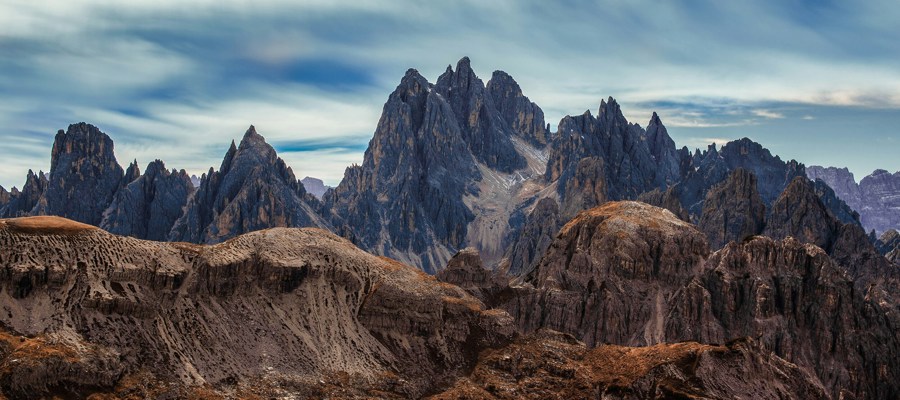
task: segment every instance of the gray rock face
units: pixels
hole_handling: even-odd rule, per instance
[[[493,98],[486,90],[483,82],[475,74],[471,67],[469,57],[463,57],[457,64],[456,72],[449,67],[437,80],[433,88],[435,92],[443,96],[450,105],[463,138],[475,159],[492,169],[507,173],[526,167],[526,160],[515,149],[511,140],[513,133],[509,122],[504,119],[494,102]]]
[[[842,168],[815,166],[808,166],[806,172],[809,179],[814,181],[821,180],[828,184],[834,191],[838,197],[849,205],[852,209],[857,210],[862,209],[862,194],[853,174],[846,167]]]
[[[877,170],[860,180],[860,193],[865,202],[860,211],[862,224],[868,229],[874,229],[878,232],[883,232],[889,229],[900,229],[900,171],[892,174],[884,170]]]
[[[0,186],[0,209],[2,209],[10,200],[10,194],[1,184]]]
[[[42,170],[37,175],[30,169],[27,175],[26,182],[21,191],[14,187],[11,193],[6,193],[6,202],[0,201],[0,218],[10,218],[24,216],[28,216],[38,203],[42,196],[48,185],[48,180]],[[4,194],[5,190],[0,193],[1,198]]]
[[[523,93],[517,82],[513,78],[503,71],[495,71],[487,85],[486,89],[501,116],[512,129],[514,133],[521,137],[536,147],[541,148],[545,147],[551,139],[548,125],[546,125],[543,112],[539,106],[528,99]]]
[[[668,210],[680,219],[687,222],[691,222],[690,214],[687,211],[681,204],[673,187],[670,187],[665,190],[655,189],[652,191],[646,192],[640,195],[637,200],[648,204]]]
[[[156,160],[148,165],[145,172],[142,176],[135,164],[129,168],[126,177],[136,172],[139,177],[117,192],[101,223],[100,227],[114,234],[158,241],[166,240],[175,223],[182,215],[185,206],[194,190],[186,171],[167,170],[163,162]]]
[[[859,213],[859,221],[866,230],[874,230],[879,234],[888,230],[900,228],[900,171],[892,174],[884,170],[876,170],[870,175],[865,177],[857,184],[852,173],[845,168],[811,166],[806,173],[812,180],[821,179],[831,187],[838,198],[844,201],[853,210]]]
[[[472,71],[467,58],[462,58],[455,71],[450,67],[433,86],[415,70],[409,70],[384,106],[382,116],[361,165],[348,168],[342,181],[334,190],[326,193],[324,200],[327,209],[337,217],[333,224],[340,235],[347,237],[364,249],[409,263],[432,273],[443,267],[454,253],[467,245],[469,226],[475,219],[475,214],[467,201],[480,198],[485,174],[490,178],[526,167],[526,158],[518,152],[514,140],[531,135],[523,124],[514,129],[511,122],[504,118],[480,79]],[[540,110],[536,107],[523,111],[516,109],[518,101],[504,102],[505,112],[530,112],[537,116]],[[502,99],[520,93],[507,94],[495,93]],[[513,87],[514,81],[510,78],[503,86]],[[498,217],[504,223],[509,215]]]
[[[757,178],[757,189],[764,204],[770,206],[795,176],[805,176],[805,166],[793,160],[784,163],[778,156],[774,156],[759,144],[747,138],[726,143],[719,151],[713,143],[704,153],[697,152],[682,168],[686,173],[681,182],[677,184],[675,189],[682,204],[692,215],[701,215],[706,194],[712,187],[726,179],[735,169],[742,168],[752,173]]]
[[[900,232],[892,229],[882,234],[877,240],[875,244],[876,249],[880,254],[884,255],[893,262],[900,263]]]
[[[839,198],[831,187],[825,182],[817,178],[813,183],[816,194],[826,207],[841,223],[861,226],[859,213],[853,210],[849,205]]]
[[[529,272],[535,266],[552,242],[561,224],[559,206],[555,200],[548,198],[542,198],[537,204],[527,219],[522,229],[517,232],[507,258],[509,262],[508,273],[512,275],[518,275]]]
[[[559,182],[557,187],[565,208],[565,198],[584,158],[600,159],[603,167],[604,197],[592,203],[598,204],[606,200],[634,199],[641,193],[676,182],[678,170],[672,168],[680,163],[675,157],[674,144],[668,136],[658,117],[651,118],[649,133],[636,124],[631,124],[625,119],[617,102],[611,97],[606,101],[601,101],[600,110],[596,118],[588,111],[579,116],[566,116],[560,121],[557,134],[552,143],[546,174],[547,180]],[[600,181],[600,176],[594,179]]]
[[[837,238],[841,224],[819,198],[812,183],[806,177],[796,177],[773,204],[764,233],[767,236],[777,239],[782,239],[790,236],[804,243],[810,243],[830,252]]]
[[[741,241],[751,236],[761,233],[765,225],[766,208],[757,190],[757,179],[751,172],[739,167],[723,182],[715,186],[708,192],[698,228],[706,234],[711,247],[715,249],[721,248],[725,244],[732,241]]]
[[[30,214],[35,215],[56,215],[97,226],[101,222],[104,210],[109,206],[116,191],[123,186],[124,172],[116,160],[111,138],[92,125],[84,123],[71,124],[65,133],[61,129],[56,136],[51,155],[51,166],[48,185],[40,200]]]
[[[317,199],[322,200],[324,195],[327,190],[331,188],[324,185],[324,182],[320,179],[307,176],[301,180],[301,184],[302,183],[306,191],[316,197]]]
[[[500,271],[486,269],[478,250],[471,248],[466,248],[456,253],[450,260],[447,266],[437,273],[435,277],[441,282],[447,283],[458,286],[486,304],[495,303],[499,297],[508,287],[507,276]]]
[[[187,204],[184,213],[175,223],[168,237],[169,240],[197,243],[217,243],[245,233],[272,227],[329,227],[328,222],[315,211],[320,207],[318,201],[306,192],[291,170],[277,155],[274,149],[250,126],[237,148],[233,142],[218,171],[211,169]]]

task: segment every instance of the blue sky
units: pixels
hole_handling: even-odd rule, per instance
[[[562,116],[597,109],[601,98],[617,97],[628,119],[646,125],[653,110],[658,112],[679,146],[700,147],[746,136],[760,142],[777,154],[807,163],[850,167],[858,179],[877,168],[900,171],[900,29],[900,2],[878,0],[859,2],[773,0],[752,2],[688,1],[459,1],[251,1],[99,0],[66,2],[3,0],[0,11],[0,186],[21,186],[28,168],[48,170],[53,134],[70,123],[84,121],[95,124],[115,139],[117,157],[123,165],[136,158],[142,166],[159,157],[171,166],[198,174],[218,165],[231,140],[239,138],[251,123],[273,144],[299,177],[312,175],[336,185],[348,164],[360,162],[386,99],[408,67],[415,67],[433,82],[446,66],[467,55],[484,81],[498,68],[512,74],[554,127]]]

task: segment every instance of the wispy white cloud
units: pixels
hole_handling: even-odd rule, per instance
[[[782,113],[770,110],[761,109],[757,109],[752,111],[754,115],[764,118],[769,119],[782,119],[786,116]]]

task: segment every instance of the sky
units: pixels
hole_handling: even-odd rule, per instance
[[[336,186],[348,165],[360,162],[387,98],[408,68],[416,68],[432,82],[449,65],[466,55],[485,83],[498,68],[512,74],[530,99],[540,105],[553,128],[563,116],[597,110],[601,99],[616,97],[628,119],[646,126],[653,111],[658,112],[677,145],[693,148],[749,136],[782,157],[806,163],[849,167],[858,180],[875,169],[900,170],[900,4],[897,0],[843,1],[539,1],[282,1],[88,0],[84,1],[0,0],[0,186],[21,186],[29,169],[48,171],[55,132],[81,120],[95,125],[114,139],[117,159],[124,166],[136,158],[142,168],[155,159],[163,159],[168,167],[199,174],[219,165],[232,139],[237,141],[252,123],[301,178],[310,174]]]

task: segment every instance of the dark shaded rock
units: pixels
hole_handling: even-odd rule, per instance
[[[322,200],[325,192],[331,188],[324,185],[324,182],[320,179],[307,176],[301,180],[301,184],[302,183],[306,191],[316,197],[317,199]]]
[[[41,197],[48,186],[48,180],[42,170],[36,175],[32,170],[28,170],[26,181],[21,191],[14,187],[11,193],[7,193],[7,200],[5,205],[0,205],[0,218],[11,218],[15,217],[28,216],[38,203]]]
[[[523,228],[517,232],[510,249],[507,259],[509,263],[508,274],[515,275],[530,272],[550,245],[561,225],[558,204],[552,198],[542,198],[535,206],[527,218]]]
[[[808,166],[806,170],[807,176],[811,181],[821,180],[831,187],[837,196],[853,209],[858,211],[862,209],[862,194],[853,174],[846,167],[842,168],[815,166]]]
[[[497,302],[503,291],[508,288],[508,280],[503,272],[486,269],[478,250],[471,248],[466,248],[456,253],[450,260],[447,266],[437,273],[436,277],[439,281],[458,286],[486,304],[493,304]]]
[[[891,229],[887,231],[880,236],[875,243],[875,246],[878,253],[884,255],[893,262],[900,263],[900,250],[900,233],[896,230]]]
[[[492,97],[486,90],[484,85],[471,68],[469,57],[463,57],[457,64],[456,72],[449,67],[437,80],[433,88],[435,92],[443,96],[450,105],[457,122],[459,130],[474,158],[492,169],[507,173],[526,167],[526,160],[515,149],[511,140],[513,130],[508,122],[503,118]]]
[[[895,398],[900,390],[895,378],[885,377],[900,375],[900,370],[890,366],[900,354],[900,343],[896,334],[897,325],[900,321],[891,306],[882,299],[883,285],[872,285],[866,290],[857,290],[851,277],[819,248],[790,239],[775,241],[761,236],[743,243],[732,243],[710,257],[701,278],[684,289],[673,302],[672,315],[682,315],[669,321],[667,331],[681,332],[684,339],[716,343],[732,337],[750,334],[775,354],[816,374],[833,398],[840,398],[843,391],[860,398]]]
[[[527,336],[503,348],[483,353],[472,374],[431,399],[601,399],[702,398],[759,398],[828,399],[828,395],[814,376],[775,355],[752,339],[739,339],[723,345],[708,345],[690,342],[639,347],[604,345],[590,350],[571,336],[547,330],[543,330]]]
[[[750,172],[742,168],[736,168],[726,180],[710,189],[704,202],[703,212],[699,224],[699,229],[705,233],[712,248],[717,249],[731,241],[739,241],[762,232],[765,225],[766,208],[757,190],[757,181],[755,176]]]
[[[0,211],[10,200],[10,194],[1,184],[0,187]]]
[[[662,329],[666,312],[665,299],[692,279],[709,250],[704,235],[691,225],[679,219],[667,210],[636,202],[611,202],[581,213],[562,228],[538,265],[522,279],[526,285],[519,288],[517,295],[501,306],[514,315],[522,332],[531,332],[541,328],[548,328],[572,334],[590,346],[602,343],[614,343],[626,345],[646,345],[666,341],[665,333]]]
[[[726,179],[734,169],[742,168],[751,172],[757,179],[757,189],[764,204],[770,206],[794,177],[805,176],[805,166],[793,160],[784,163],[778,156],[774,156],[759,144],[747,138],[726,143],[719,151],[713,143],[701,154],[698,150],[681,169],[687,172],[675,188],[682,205],[693,215],[698,216],[702,213],[703,203],[709,190],[714,186]]]
[[[628,346],[641,346],[669,342],[695,341],[717,345],[739,337],[752,336],[762,348],[796,365],[820,382],[830,397],[895,398],[900,390],[896,377],[900,372],[891,361],[900,357],[900,338],[895,334],[900,326],[895,276],[885,267],[883,258],[870,256],[862,246],[868,242],[860,227],[850,224],[839,225],[834,246],[835,260],[819,247],[790,238],[779,241],[759,236],[731,243],[709,256],[704,235],[665,210],[637,203],[613,202],[583,213],[563,228],[536,268],[509,289],[514,294],[500,300],[497,306],[511,312],[523,333],[548,328],[570,333],[590,345],[605,343]],[[828,215],[806,178],[797,178],[807,188],[791,186],[786,192],[803,194],[804,202],[819,202],[818,207]],[[858,263],[861,267],[849,268],[843,264]],[[862,242],[853,232],[862,232]]]
[[[640,195],[637,200],[644,203],[669,210],[680,219],[687,222],[692,222],[689,213],[682,206],[673,187],[669,187],[668,189],[662,190],[658,188]]]
[[[635,124],[631,124],[625,119],[617,102],[611,97],[606,101],[601,101],[600,110],[595,119],[588,110],[580,116],[566,116],[560,121],[557,134],[552,143],[546,173],[547,180],[557,182],[558,192],[563,199],[562,203],[566,204],[565,196],[569,193],[572,179],[576,174],[583,159],[589,157],[601,160],[603,167],[603,178],[605,182],[604,198],[594,204],[607,200],[635,199],[640,194],[656,188],[662,188],[677,181],[677,176],[679,161],[671,158],[677,156],[674,145],[658,117],[652,118],[649,127],[651,134]]]
[[[116,191],[122,187],[124,172],[117,162],[114,154],[113,141],[96,127],[82,122],[70,125],[65,133],[61,129],[56,136],[51,155],[51,166],[48,185],[40,200],[30,214],[35,215],[56,215],[97,226],[101,222],[104,212],[111,202]]]
[[[545,147],[551,139],[549,129],[545,122],[543,112],[539,106],[528,99],[523,93],[517,82],[513,78],[503,71],[495,71],[486,87],[486,91],[492,99],[500,115],[512,129],[514,133],[538,148]]]
[[[133,180],[126,186],[117,192],[101,223],[100,227],[114,234],[158,241],[166,240],[176,221],[182,216],[185,206],[194,190],[186,171],[167,170],[163,162],[157,159],[148,165],[144,174]],[[128,170],[126,177],[135,171],[139,174],[138,169],[134,163]]]
[[[122,187],[126,186],[140,177],[141,175],[137,160],[134,160],[128,167],[125,172],[125,174],[123,178]]]
[[[274,149],[251,126],[246,132],[238,148],[232,143],[218,171],[210,170],[186,205],[184,213],[175,223],[168,237],[169,240],[197,243],[217,243],[245,233],[272,227],[328,227],[329,223],[315,211],[320,207],[316,199],[306,193],[302,185],[295,177],[292,170],[278,157]]]
[[[338,218],[333,222],[336,232],[369,251],[401,260],[431,273],[444,266],[456,249],[462,247],[466,236],[467,225],[475,216],[464,203],[462,197],[475,191],[474,183],[482,179],[474,158],[462,136],[453,108],[417,71],[410,69],[386,103],[376,131],[365,153],[362,165],[348,168],[341,183],[333,190],[326,193],[325,204]]]
[[[861,226],[859,214],[851,208],[844,201],[837,197],[833,189],[825,182],[817,178],[814,182],[814,188],[816,193],[825,206],[832,214],[836,218],[842,223],[847,224],[853,224]]]
[[[764,234],[767,236],[778,239],[782,239],[790,236],[804,243],[814,244],[830,253],[833,245],[837,238],[841,224],[819,198],[812,183],[806,177],[796,177],[772,205]]]

